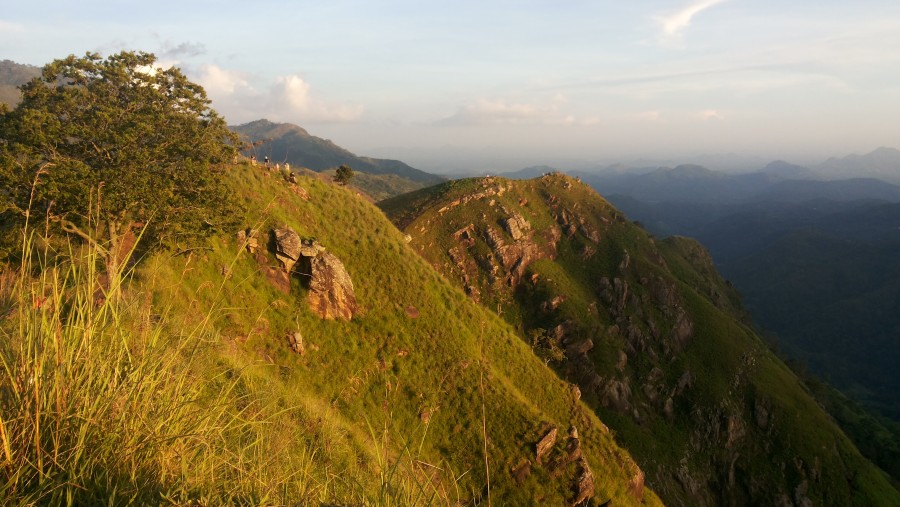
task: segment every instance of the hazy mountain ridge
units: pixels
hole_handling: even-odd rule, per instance
[[[38,67],[16,63],[9,60],[2,60],[0,63],[0,103],[4,103],[11,107],[15,106],[19,102],[21,95],[17,88],[34,78],[40,75],[41,69]]]
[[[393,174],[424,186],[441,182],[444,178],[411,167],[401,161],[358,156],[331,141],[314,136],[301,127],[287,123],[274,123],[267,120],[259,120],[245,124],[229,127],[253,146],[245,149],[245,154],[254,156],[260,161],[266,156],[274,163],[288,163],[296,167],[304,167],[320,172],[345,164],[349,165],[356,171],[378,175]]]
[[[863,155],[852,154],[841,158],[831,158],[819,165],[816,169],[831,178],[860,177],[872,177],[882,179],[896,183],[900,183],[900,150],[888,147],[882,147]]]
[[[891,201],[900,201],[900,185],[872,177],[857,176],[824,180],[824,174],[803,167],[776,160],[756,172],[736,174],[725,173],[694,165],[683,165],[672,168],[661,168],[645,173],[590,173],[578,171],[570,172],[591,184],[603,195],[610,196],[619,194],[647,202],[668,202],[738,204],[753,201],[790,201],[797,202],[815,199],[828,199],[845,201],[861,199],[879,199]],[[896,169],[900,174],[900,163]]]
[[[412,245],[436,268],[463,287],[472,298],[501,314],[561,376],[580,386],[580,395],[617,433],[647,473],[647,480],[670,505],[806,503],[896,502],[898,493],[890,488],[862,501],[863,491],[841,490],[857,472],[849,472],[846,452],[822,452],[839,441],[839,448],[851,445],[788,370],[749,328],[737,295],[717,274],[708,255],[697,243],[681,238],[657,243],[579,181],[559,174],[526,181],[485,178],[457,181],[381,202],[382,209],[412,238]]]
[[[683,195],[673,195],[671,200],[648,202],[626,195],[612,195],[608,197],[631,218],[639,221],[653,233],[665,236],[676,234],[695,237],[709,249],[722,273],[736,284],[760,328],[777,336],[786,353],[808,363],[813,372],[847,392],[868,407],[894,419],[898,418],[900,379],[891,365],[899,346],[896,320],[888,309],[900,288],[900,280],[895,275],[895,254],[900,238],[900,208],[898,187],[871,178],[839,181],[785,181],[770,187],[765,199],[734,203],[693,201],[686,203]]]

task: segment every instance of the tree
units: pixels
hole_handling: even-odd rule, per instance
[[[344,164],[337,169],[333,180],[341,185],[346,185],[354,176],[354,172],[348,165]]]
[[[139,224],[148,223],[145,235],[158,240],[195,236],[230,221],[227,196],[221,177],[222,165],[235,157],[237,138],[212,108],[202,87],[189,81],[178,68],[163,69],[155,67],[156,57],[149,53],[122,52],[103,59],[96,53],[56,60],[45,67],[41,75],[21,87],[22,99],[17,108],[0,116],[0,196],[4,201],[0,213],[46,220],[90,241],[108,240],[111,252],[115,252],[121,236]],[[102,225],[102,231],[85,231],[89,214],[94,214],[91,225]]]

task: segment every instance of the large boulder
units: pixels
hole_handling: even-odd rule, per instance
[[[543,458],[549,454],[556,442],[558,431],[556,426],[550,428],[550,429],[540,441],[536,445],[535,454],[536,452],[536,458],[535,462],[539,465],[541,464]]]
[[[295,264],[299,261],[301,254],[302,241],[299,235],[289,226],[281,228],[277,228],[273,230],[273,234],[274,252],[276,257],[281,263],[287,273],[291,273]]]
[[[358,311],[358,307],[352,281],[343,264],[336,256],[326,251],[319,251],[315,257],[303,257],[303,274],[309,279],[309,290],[307,299],[312,310],[323,319],[341,319],[350,320]]]
[[[272,230],[271,249],[284,268],[284,275],[288,281],[295,269],[299,272],[309,289],[307,298],[311,309],[323,319],[342,319],[349,320],[358,312],[358,307],[352,281],[343,264],[336,256],[326,251],[325,247],[313,239],[302,239],[289,225]]]
[[[531,229],[531,224],[525,220],[523,216],[519,214],[514,214],[502,221],[502,223],[507,232],[511,235],[514,240],[517,241],[525,237],[526,233]]]
[[[580,457],[579,462],[578,471],[573,488],[575,495],[570,504],[574,507],[587,505],[593,497],[595,492],[594,476],[585,457]]]

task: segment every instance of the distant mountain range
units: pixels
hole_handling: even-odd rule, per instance
[[[759,327],[777,338],[783,350],[808,364],[812,371],[879,413],[900,421],[900,376],[893,365],[900,363],[900,319],[893,310],[900,305],[900,273],[895,255],[900,247],[900,186],[873,177],[823,180],[808,178],[823,173],[784,162],[773,162],[757,173],[731,175],[696,166],[681,166],[640,174],[580,175],[627,215],[658,236],[684,235],[696,238],[709,249],[720,271],[736,285]],[[833,174],[881,171],[885,174],[899,151],[883,148],[864,156],[852,156],[827,162]]]
[[[824,169],[815,170],[777,160],[755,173],[731,175],[696,166],[659,169],[642,174],[617,173],[580,175],[627,215],[657,236],[691,236],[708,248],[718,269],[737,288],[755,323],[799,369],[811,372],[880,417],[871,417],[830,389],[810,379],[810,388],[866,453],[896,478],[900,472],[900,376],[895,365],[900,363],[900,269],[896,256],[900,248],[900,186],[876,178],[812,179],[826,176]],[[829,161],[830,175],[888,173],[897,150],[880,149],[866,156],[852,156]]]
[[[900,183],[900,150],[886,147],[882,147],[864,155],[851,155],[841,158],[830,158],[819,166],[817,170],[828,178],[860,177],[871,177],[878,178],[893,182]]]
[[[19,64],[8,60],[2,60],[0,63],[0,102],[14,107],[20,100],[20,91],[16,88],[39,76],[41,71],[39,67],[28,65]]]
[[[695,165],[681,165],[674,168],[660,168],[646,173],[621,172],[600,174],[574,171],[570,174],[579,176],[606,196],[623,195],[647,202],[667,201],[672,202],[732,203],[747,201],[764,201],[768,200],[796,202],[819,198],[843,201],[862,199],[900,200],[900,185],[868,175],[876,170],[863,170],[867,161],[871,161],[872,167],[879,167],[882,174],[890,174],[888,167],[892,151],[896,152],[897,158],[893,171],[900,177],[900,152],[886,148],[877,150],[868,156],[852,158],[857,164],[839,171],[837,161],[831,163],[833,168],[830,173],[835,178],[825,178],[825,173],[782,161],[773,162],[754,173],[730,174]],[[849,174],[843,180],[836,177],[841,174]]]

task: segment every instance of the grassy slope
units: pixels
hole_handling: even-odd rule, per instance
[[[353,279],[363,315],[350,322],[322,321],[307,309],[300,283],[294,279],[291,295],[281,293],[265,280],[256,261],[239,250],[233,237],[210,238],[206,249],[175,257],[163,253],[145,260],[137,272],[138,287],[152,290],[153,306],[168,314],[168,326],[186,328],[209,307],[218,308],[212,316],[216,342],[206,360],[210,372],[223,367],[241,376],[243,388],[286,411],[277,418],[279,431],[307,443],[296,452],[314,453],[312,477],[321,487],[314,490],[320,499],[347,499],[340,491],[352,479],[363,483],[360,494],[372,500],[381,491],[377,449],[397,457],[407,440],[415,458],[442,469],[410,464],[411,477],[435,474],[450,498],[484,500],[486,493],[481,417],[485,410],[492,498],[508,503],[548,502],[557,505],[570,496],[572,467],[556,478],[537,468],[521,487],[513,482],[509,470],[524,459],[533,459],[533,447],[548,423],[564,429],[575,423],[596,478],[598,498],[626,504],[632,501],[626,485],[636,470],[626,452],[618,448],[594,413],[572,398],[569,387],[540,362],[501,319],[473,303],[443,279],[405,244],[402,235],[376,208],[348,190],[313,178],[300,181],[311,197],[307,203],[294,194],[282,180],[262,170],[244,165],[232,169],[235,194],[247,211],[247,225],[255,224],[265,234],[272,225],[289,224],[303,236],[315,237],[342,260]],[[285,336],[300,330],[309,352],[302,357],[290,351]],[[409,318],[405,310],[414,305],[419,317]],[[652,505],[656,499],[649,491],[644,498]]]
[[[671,504],[754,502],[772,503],[795,498],[798,486],[817,504],[891,505],[900,499],[880,471],[863,459],[797,380],[748,327],[736,295],[715,272],[707,256],[695,242],[679,239],[657,244],[646,233],[623,220],[613,208],[580,182],[559,175],[521,182],[501,180],[459,180],[380,203],[396,224],[413,236],[413,243],[426,259],[451,279],[461,280],[461,269],[446,253],[459,244],[451,234],[471,223],[481,231],[487,224],[502,232],[499,221],[514,211],[522,214],[538,232],[554,225],[554,215],[563,209],[585,218],[603,237],[595,246],[580,233],[559,242],[557,259],[532,263],[524,279],[537,275],[536,284],[524,283],[514,294],[485,273],[467,273],[471,284],[478,285],[482,303],[491,308],[502,307],[504,317],[524,335],[533,329],[568,321],[577,323],[577,334],[595,341],[589,356],[602,383],[611,378],[631,383],[633,412],[617,410],[605,405],[592,382],[581,382],[584,397],[623,440],[648,473],[648,482]],[[653,302],[653,288],[674,285],[695,325],[693,336],[683,352],[667,353],[665,339],[647,345],[644,353],[630,354],[628,364],[621,373],[614,368],[618,353],[629,344],[618,328],[626,325],[648,334],[651,320],[662,328],[673,323]],[[663,370],[662,387],[671,388],[686,370],[695,378],[686,395],[674,397],[674,421],[662,417],[660,404],[641,393],[642,384],[654,367]],[[602,276],[625,278],[634,294],[626,321],[616,320],[599,300],[597,283]],[[505,192],[451,207],[454,202],[489,187],[506,188]],[[556,295],[567,296],[554,315],[547,316],[538,306]],[[486,245],[480,238],[467,252],[484,266]],[[584,378],[583,371],[563,361],[556,369],[573,379]],[[763,409],[771,423],[759,425],[753,418]],[[596,250],[587,260],[581,256],[587,244]],[[620,266],[627,250],[631,264],[623,270]],[[695,483],[696,492],[685,485],[685,478]]]

